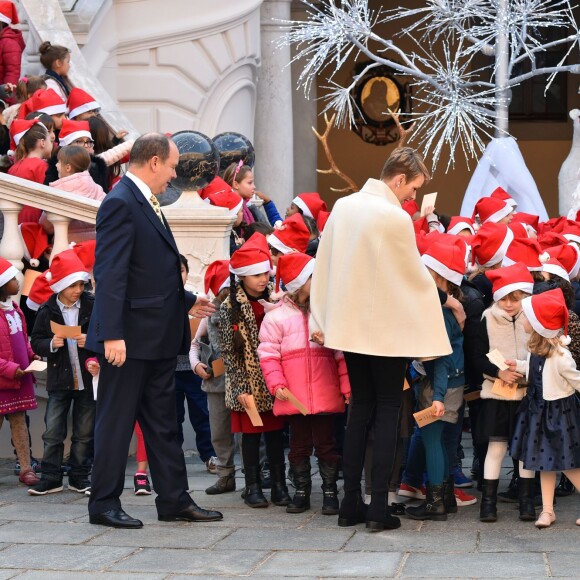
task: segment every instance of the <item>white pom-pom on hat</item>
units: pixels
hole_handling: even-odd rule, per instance
[[[52,273],[49,271],[48,270],[45,274],[45,278],[50,282],[52,279]]]
[[[39,266],[39,260],[33,258],[29,260],[30,265],[35,268]]]
[[[542,252],[544,253],[540,254],[538,258],[540,262],[545,263],[549,261],[550,259],[550,254],[546,253],[548,252]]]
[[[564,346],[568,346],[571,342],[571,340],[570,336],[566,335],[563,335],[559,337],[559,339],[560,343]]]

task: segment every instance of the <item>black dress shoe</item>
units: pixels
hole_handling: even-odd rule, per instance
[[[143,524],[140,520],[133,518],[121,509],[114,509],[98,514],[90,515],[90,524],[101,525],[117,528],[137,529],[143,527]]]
[[[203,522],[219,521],[223,519],[223,515],[221,512],[212,510],[206,510],[193,503],[180,511],[173,514],[158,515],[158,520],[163,521],[180,521]]]

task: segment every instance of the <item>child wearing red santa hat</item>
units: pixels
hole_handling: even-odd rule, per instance
[[[259,345],[259,331],[267,309],[272,306],[269,298],[274,288],[268,283],[273,270],[266,237],[256,232],[231,258],[229,267],[231,275],[229,295],[220,307],[220,347],[225,365],[225,404],[231,410],[232,432],[242,432],[242,454],[245,472],[245,483],[244,502],[252,508],[268,507],[268,502],[263,494],[260,476],[259,453],[260,438],[263,432],[271,473],[271,501],[276,505],[285,506],[291,503],[286,484],[282,431],[285,421],[272,412],[274,399],[268,390],[261,369],[257,350]],[[247,412],[255,410],[260,414],[262,426],[254,425]]]
[[[266,315],[260,329],[258,353],[263,374],[270,393],[275,396],[273,411],[276,416],[287,416],[290,426],[290,447],[289,460],[293,471],[296,494],[285,510],[289,513],[301,513],[310,509],[311,479],[310,457],[313,451],[317,458],[322,481],[323,501],[321,513],[325,515],[337,515],[339,510],[337,483],[339,457],[334,436],[334,414],[344,412],[346,402],[350,397],[350,384],[342,352],[332,350],[310,341],[308,325],[310,286],[315,260],[302,253],[295,252],[279,257],[276,277],[278,290],[280,282],[284,283],[287,293]],[[289,401],[289,393],[304,404],[308,411],[308,415],[302,415],[298,408]]]
[[[19,24],[19,20],[17,10],[15,4],[10,1],[0,1],[0,53],[2,57],[0,60],[0,84],[4,85],[8,83],[10,87],[15,87],[20,77],[22,54],[25,48],[25,44],[22,33],[23,32],[11,26]],[[12,89],[9,95],[9,102],[13,104],[14,92]]]
[[[506,360],[511,370],[525,374],[528,379],[528,389],[518,411],[516,425],[511,447],[512,456],[521,461],[526,469],[540,472],[542,495],[542,511],[535,525],[539,528],[549,527],[557,520],[554,511],[554,496],[557,471],[563,471],[575,487],[580,489],[580,433],[577,428],[580,423],[580,400],[576,394],[580,389],[580,374],[567,347],[570,341],[568,334],[568,309],[561,289],[556,289],[522,300],[522,307],[526,320],[526,327],[531,336],[528,344],[529,354],[526,360]],[[575,523],[580,526],[580,518]]]

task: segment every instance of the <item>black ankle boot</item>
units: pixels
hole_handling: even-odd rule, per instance
[[[321,513],[324,515],[337,515],[339,512],[338,491],[337,486],[338,464],[328,464],[323,462],[319,462],[319,469],[322,480],[323,502]]]
[[[276,464],[270,463],[271,487],[271,500],[274,505],[279,506],[286,506],[290,503],[291,499],[288,493],[288,489],[286,483],[286,473],[284,464]]]
[[[505,492],[498,492],[498,499],[501,501],[511,503],[517,503],[519,495],[518,488],[519,477],[514,474],[511,479],[507,489]]]
[[[561,475],[560,481],[555,491],[555,497],[565,497],[574,494],[575,490],[574,486],[563,472]]]
[[[522,521],[535,521],[536,517],[536,513],[534,505],[535,483],[535,478],[524,478],[520,477],[519,482],[519,509],[520,513],[519,518]]]
[[[452,476],[449,476],[444,482],[444,500],[445,508],[447,513],[457,513],[458,509],[457,502],[454,491],[454,480]]]
[[[499,480],[491,480],[483,479],[482,494],[480,509],[480,522],[497,522],[497,492]]]
[[[392,515],[390,507],[388,505],[388,495],[387,491],[382,493],[371,493],[371,502],[367,509],[366,520],[366,527],[369,531],[374,532],[381,531],[385,529],[396,529],[400,527],[401,523],[399,518]]]
[[[362,498],[360,487],[358,490],[346,492],[340,505],[339,512],[338,525],[342,527],[353,526],[366,521],[367,507]]]
[[[426,500],[420,505],[416,507],[407,507],[406,511],[408,516],[412,519],[419,520],[426,520],[443,521],[447,520],[447,514],[443,497],[443,485],[432,485],[428,484],[427,489]]]
[[[246,486],[243,495],[245,504],[253,508],[263,508],[268,507],[269,503],[263,493],[260,481],[260,470],[259,466],[254,466],[250,467],[246,467],[244,472]]]
[[[309,462],[296,465],[292,465],[293,477],[295,488],[295,494],[291,501],[286,508],[286,513],[301,513],[311,508],[310,507],[311,481],[311,466]]]

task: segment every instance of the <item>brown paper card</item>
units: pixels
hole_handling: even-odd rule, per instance
[[[216,377],[222,376],[225,372],[225,367],[223,358],[220,358],[213,361],[212,364],[213,376]]]
[[[72,339],[82,334],[80,326],[72,326],[62,325],[53,321],[50,322],[51,329],[55,336],[57,336],[61,338]]]
[[[464,397],[464,401],[466,402],[470,402],[475,400],[480,399],[481,395],[479,390],[475,391],[474,391],[467,393]]]
[[[201,320],[202,319],[190,317],[189,320],[191,335],[192,340],[193,340],[197,332],[197,330],[201,322]]]
[[[309,412],[305,405],[297,399],[290,390],[284,387],[284,392],[287,396],[290,403],[296,408],[304,415],[308,415]]]
[[[36,278],[43,274],[41,272],[29,269],[25,272],[22,286],[21,295],[25,296],[29,296],[30,290]]]
[[[410,386],[406,378],[404,380],[403,391],[409,390],[410,388]]]
[[[412,415],[420,428],[430,424],[430,423],[440,420],[433,415],[433,407],[428,408],[423,410]]]
[[[34,372],[41,372],[46,370],[47,368],[47,362],[38,360],[33,360],[30,364],[24,371],[25,373]]]
[[[515,400],[517,396],[517,383],[507,383],[498,377],[495,381],[491,392],[509,400]]]
[[[259,427],[263,426],[263,423],[255,405],[255,403],[253,395],[247,395],[246,400],[248,404],[248,408],[245,409],[254,427]]]

